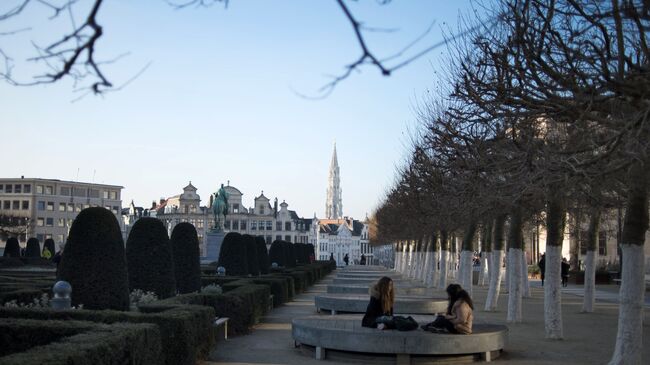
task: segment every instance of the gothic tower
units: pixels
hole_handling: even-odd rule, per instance
[[[327,219],[339,219],[343,217],[342,210],[342,190],[340,186],[340,175],[336,150],[336,144],[334,144],[334,148],[329,170],[326,206],[326,212],[325,214]]]

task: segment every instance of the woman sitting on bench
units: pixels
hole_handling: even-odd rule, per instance
[[[393,280],[388,277],[382,277],[377,283],[371,286],[369,291],[370,299],[366,312],[362,320],[362,326],[381,329],[387,328],[385,323],[380,323],[383,316],[393,316],[394,295]]]
[[[464,334],[472,334],[473,310],[473,303],[468,293],[457,284],[450,284],[446,290],[449,300],[448,308],[446,314],[438,316],[434,322],[434,326],[438,328],[445,328],[449,333]]]

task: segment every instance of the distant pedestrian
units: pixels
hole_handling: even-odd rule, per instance
[[[562,258],[561,268],[562,287],[567,287],[568,283],[568,281],[570,266],[566,258]]]
[[[343,261],[344,261],[346,266],[349,265],[349,258],[348,254],[345,254]]]
[[[335,261],[333,254],[332,252],[330,255],[329,261],[330,260],[331,261]]]
[[[546,253],[542,254],[541,258],[538,263],[538,266],[540,270],[540,274],[541,278],[542,286],[544,286],[545,272],[545,254]]]
[[[366,258],[364,254],[362,254],[360,260],[359,264],[362,265],[366,265]]]

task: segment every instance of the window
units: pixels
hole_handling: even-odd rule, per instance
[[[233,213],[239,213],[239,205],[240,204],[237,203],[233,204]]]
[[[598,254],[601,256],[606,256],[607,254],[607,236],[606,231],[601,231],[599,232],[598,241]]]
[[[13,191],[13,185],[9,184],[5,185],[5,192],[8,193],[12,193]]]
[[[281,240],[282,238],[282,236],[280,235],[276,235],[275,238],[275,240]]]
[[[246,221],[244,220],[243,219],[240,223],[240,230],[246,230]]]
[[[31,184],[27,184],[23,185],[23,192],[29,194],[31,193]]]
[[[29,201],[22,201],[22,210],[29,210]]]
[[[38,201],[37,204],[37,209],[40,211],[44,211],[45,209],[45,202],[43,201]]]
[[[53,193],[53,187],[51,186],[45,186],[45,194],[50,195],[54,194]]]
[[[75,211],[77,212],[81,212],[81,211],[83,208],[82,204],[77,204],[76,207]]]
[[[266,244],[269,245],[272,243],[272,237],[271,235],[267,235],[266,238]]]
[[[287,242],[291,242],[291,236],[289,235],[285,235],[285,241]]]
[[[110,191],[110,199],[115,200],[117,200],[117,191]]]
[[[20,184],[16,184],[14,187],[14,192],[17,193],[22,193],[22,185]]]
[[[74,212],[74,203],[68,203],[67,211],[70,212]]]
[[[3,202],[3,209],[5,210],[9,210],[11,207],[11,202],[7,200]]]
[[[39,194],[43,194],[43,192],[44,190],[42,185],[37,185],[36,188],[36,193]]]
[[[109,193],[110,192],[106,191],[101,192],[104,194],[102,195],[104,199],[108,199],[109,197]]]
[[[65,212],[66,210],[66,203],[59,203],[59,211],[61,212]]]
[[[79,197],[85,197],[87,196],[87,192],[86,189],[77,187],[74,187],[73,190],[73,195]]]
[[[43,234],[37,234],[37,239],[41,242],[43,242],[44,238],[45,239]]]
[[[64,243],[64,236],[63,234],[59,234],[58,236],[57,234],[57,239],[58,243]]]
[[[54,222],[53,218],[49,217],[51,218],[46,218],[46,226],[48,227],[52,227],[54,223]]]
[[[285,222],[285,230],[287,231],[291,231],[291,222]]]
[[[59,218],[58,221],[58,227],[64,227],[65,225],[65,219],[61,218]]]
[[[97,189],[90,189],[89,192],[89,197],[94,198],[98,198],[100,197],[99,190]]]
[[[198,220],[197,223],[197,228],[198,228],[202,229],[204,225],[204,221],[202,220]]]
[[[0,184],[0,192],[1,194],[4,190],[4,184]]]
[[[282,222],[276,222],[276,229],[277,231],[281,231],[282,229]]]
[[[262,204],[259,208],[260,214],[264,215],[265,213],[265,208]]]
[[[37,226],[41,227],[44,226],[44,218],[37,218]]]
[[[52,202],[47,202],[47,211],[54,211],[54,203]]]
[[[229,220],[225,220],[224,224],[224,228],[230,230],[231,225],[231,221]]]
[[[251,228],[249,229],[253,230],[257,230],[257,222],[256,220],[252,220],[251,223]]]
[[[60,190],[60,195],[66,196],[70,196],[71,195],[71,191],[70,187],[61,187]]]
[[[20,201],[16,200],[15,199],[12,203],[12,209],[15,210],[19,210],[20,208]]]
[[[118,214],[120,211],[120,207],[118,206],[114,206],[113,205],[112,210],[114,214]]]
[[[268,231],[272,231],[273,229],[273,222],[269,220],[270,221],[266,221],[266,228]]]

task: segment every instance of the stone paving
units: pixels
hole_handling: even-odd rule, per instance
[[[562,364],[606,364],[611,356],[615,342],[618,312],[618,286],[614,285],[597,286],[595,313],[580,313],[582,306],[582,286],[570,285],[562,290],[562,308],[565,340],[548,340],[544,338],[543,297],[543,289],[538,281],[532,280],[531,285],[531,298],[525,298],[523,310],[524,322],[517,324],[507,324],[505,320],[507,309],[507,295],[503,287],[498,302],[498,310],[493,312],[483,312],[487,288],[483,287],[474,287],[475,323],[492,323],[508,325],[510,332],[506,351],[494,363],[555,365]],[[331,283],[334,273],[304,293],[297,295],[293,301],[275,309],[264,317],[250,335],[231,338],[226,341],[219,342],[204,365],[287,364],[294,365],[312,365],[352,364],[336,360],[317,360],[295,347],[291,334],[291,322],[293,318],[310,315],[316,315],[314,300],[315,295],[326,293],[326,284]],[[646,291],[646,305],[644,309],[643,344],[643,361],[650,360],[650,293]],[[373,358],[369,358],[364,363],[373,363]]]

